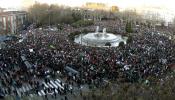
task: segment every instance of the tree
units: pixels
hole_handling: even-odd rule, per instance
[[[132,25],[131,21],[129,22],[127,22],[126,25],[126,29],[125,29],[127,33],[132,33],[133,32]]]
[[[39,25],[41,25],[47,23],[46,18],[47,20],[48,16],[47,10],[49,9],[49,5],[45,4],[36,3],[28,9],[30,19],[29,17],[29,19],[33,22],[34,22]]]
[[[89,26],[94,24],[95,23],[91,20],[80,20],[72,24],[73,27],[84,27]]]
[[[73,13],[72,11],[72,16],[74,20],[75,21],[82,20],[82,17],[80,12],[74,11]]]
[[[119,44],[119,47],[124,47],[124,42],[122,40]]]
[[[133,39],[132,36],[128,36],[128,38],[126,42],[128,43],[126,44],[132,43]]]
[[[164,28],[165,26],[165,21],[161,21],[161,28]]]
[[[74,32],[73,32],[68,35],[69,39],[73,41],[75,37],[76,36],[82,33],[80,31],[76,31]]]
[[[45,4],[35,3],[33,6],[29,7],[28,11],[29,13],[29,18],[31,22],[36,23],[38,27],[41,26],[50,25],[67,24],[71,24],[79,20],[81,20],[81,15],[79,11],[74,11],[68,7],[60,6],[52,4],[52,5]]]

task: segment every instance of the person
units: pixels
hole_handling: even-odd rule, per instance
[[[162,35],[163,33],[158,31],[156,32],[150,29],[140,29],[139,34],[132,34],[132,42],[127,44],[122,47],[101,48],[95,47],[88,47],[77,44],[72,41],[68,39],[69,33],[75,31],[79,30],[83,30],[83,28],[76,29],[70,26],[66,25],[62,32],[54,32],[48,31],[47,35],[45,30],[32,29],[27,33],[26,37],[22,42],[14,41],[10,41],[6,42],[9,48],[0,49],[0,78],[3,89],[14,88],[20,89],[23,86],[27,85],[31,86],[33,91],[38,90],[40,86],[39,82],[43,80],[48,84],[50,79],[54,78],[52,72],[59,71],[63,77],[68,77],[68,73],[65,72],[64,69],[67,65],[74,69],[80,73],[79,77],[73,77],[68,78],[68,81],[74,81],[79,87],[84,84],[93,85],[99,87],[103,84],[102,80],[104,79],[121,81],[119,79],[124,82],[132,82],[132,83],[147,79],[149,77],[161,77],[169,71],[169,67],[166,67],[174,62],[175,62],[175,43],[170,39],[164,35]],[[22,55],[25,55],[27,61],[31,64],[32,68],[28,69],[24,63],[21,58]],[[114,22],[100,22],[104,26],[108,24]],[[89,26],[84,28],[93,30],[95,26]],[[58,93],[63,92],[58,89]],[[5,94],[11,94],[10,91]],[[61,81],[61,86],[64,86],[62,82]],[[109,26],[114,26],[113,24]],[[150,34],[153,32],[155,34]]]
[[[48,100],[48,97],[46,93],[45,98],[47,100]]]
[[[57,89],[54,90],[54,94],[55,100],[57,98],[57,94],[55,90]]]
[[[68,100],[67,96],[65,96],[65,100]]]

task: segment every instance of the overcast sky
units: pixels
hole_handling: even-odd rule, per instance
[[[145,5],[157,6],[171,8],[175,8],[175,1],[173,0],[0,0],[0,6],[3,7],[18,7],[26,5],[30,5],[31,4],[35,1],[38,1],[44,3],[55,3],[67,5],[72,6],[80,6],[84,4],[86,3],[84,2],[100,2],[105,3],[109,5],[116,5],[123,8],[130,7],[140,6]]]
[[[175,8],[174,5],[174,3],[175,5],[174,0],[39,0],[37,1],[51,3],[55,2],[68,5],[75,6],[79,6],[83,4],[85,4],[85,2],[99,2],[106,3],[110,5],[116,5],[123,8],[124,6],[125,8],[128,7],[140,6],[145,5],[157,6],[166,7],[171,7]]]
[[[169,13],[171,17],[174,17],[175,13],[175,0],[4,0],[0,0],[0,7],[11,8],[19,8],[28,6],[34,4],[35,1],[37,1],[43,3],[53,4],[54,3],[62,5],[73,6],[81,6],[87,2],[99,2],[107,4],[108,6],[115,5],[119,7],[120,9],[133,8],[137,8],[135,9],[140,10],[140,8],[142,13],[142,10],[147,9],[151,10],[155,12],[159,12],[159,11],[156,10],[151,8],[153,7],[160,8],[164,10],[160,12],[160,13],[164,15],[164,16],[169,18],[169,14],[168,16]],[[168,11],[168,15],[167,13]]]

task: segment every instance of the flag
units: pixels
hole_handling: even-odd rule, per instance
[[[55,46],[51,45],[50,44],[50,48],[55,49]]]

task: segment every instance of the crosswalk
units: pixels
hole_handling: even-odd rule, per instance
[[[45,93],[44,90],[42,90],[38,91],[38,95],[41,96],[46,96],[44,95],[49,94],[53,95],[54,92],[57,93],[58,93],[58,90],[56,89],[64,90],[64,84],[61,85],[61,81],[58,79],[54,80],[49,80],[51,81],[47,83],[43,82],[44,88],[44,89],[53,88],[51,89],[55,88],[54,91],[50,92],[52,93]]]
[[[58,86],[52,81],[49,82],[55,87],[53,88],[58,88]]]
[[[49,87],[44,81],[43,83],[45,87],[45,88],[49,88]]]
[[[48,94],[53,95],[53,93],[56,93],[57,94],[62,91],[62,92],[66,89],[64,88],[65,86],[64,82],[63,84],[61,80],[57,79],[53,80],[50,80],[50,81],[46,83],[45,81],[42,81],[41,84],[42,85],[40,89],[36,95],[34,92],[31,94],[30,95],[30,91],[34,89],[36,87],[32,87],[30,84],[26,84],[24,85],[20,88],[14,88],[14,86],[12,90],[16,90],[18,96],[21,97],[23,96],[23,94],[27,93],[25,92],[29,93],[29,96],[32,97],[35,95],[44,96]],[[44,91],[47,90],[50,89],[52,90],[50,92]]]
[[[29,91],[33,89],[31,85],[26,85],[24,86],[20,87],[22,88],[16,88],[17,93],[21,98],[22,94],[20,93],[24,93]]]
[[[53,95],[54,92],[58,94],[58,92],[59,94],[58,89],[64,91],[65,90],[64,86],[65,86],[64,82],[63,84],[62,81],[58,79],[54,80],[50,80],[50,82],[46,84],[47,83],[43,83],[46,85],[44,85],[45,87],[43,88],[50,88],[48,87],[53,88],[55,88],[54,91],[50,92],[52,93],[46,93],[49,94]],[[45,91],[42,90],[40,92],[39,90],[39,94],[38,92],[39,96],[43,96],[47,94],[43,92]],[[69,85],[68,88],[68,90],[72,90],[73,89],[72,85]]]

